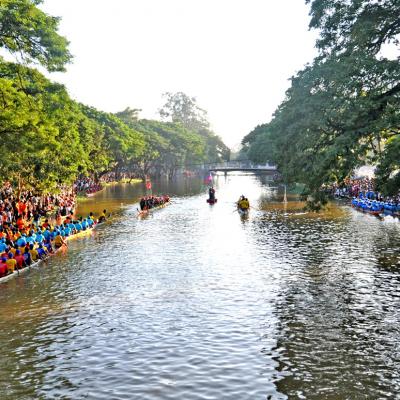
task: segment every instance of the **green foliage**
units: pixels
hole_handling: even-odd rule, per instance
[[[0,133],[2,138],[0,149],[3,155],[0,161],[1,176],[16,183],[21,182],[40,191],[54,191],[60,183],[72,183],[79,173],[92,173],[101,174],[105,172],[130,168],[132,160],[143,154],[145,143],[142,134],[130,128],[114,115],[101,112],[77,103],[70,99],[68,94],[62,85],[52,83],[35,70],[2,61],[0,65]]]
[[[46,14],[36,6],[42,2],[37,0],[0,0],[0,46],[27,63],[35,62],[40,64],[50,71],[63,71],[65,64],[71,60],[71,56],[67,49],[68,43],[66,39],[57,33],[59,19]]]
[[[378,188],[381,192],[386,193],[390,195],[396,195],[400,187],[400,136],[392,136],[388,141],[385,148],[385,152],[384,152],[377,169],[376,174],[378,184]]]
[[[377,54],[380,50],[383,44],[391,42],[398,45],[398,36],[400,33],[400,5],[398,1],[388,0],[381,0],[377,1],[369,0],[354,0],[350,1],[336,0],[306,0],[306,3],[311,3],[311,15],[310,28],[320,29],[320,37],[316,44],[324,54],[328,54],[332,52],[349,54],[354,51],[363,51],[364,53]]]
[[[197,105],[196,98],[187,96],[185,93],[181,92],[173,93],[167,92],[162,95],[167,100],[163,106],[159,111],[161,118],[165,120],[170,120],[176,123],[181,123],[186,128],[190,130],[196,131],[209,128],[209,124],[206,111],[202,109]]]
[[[2,158],[0,164],[0,170],[4,178],[22,182],[41,191],[51,191],[61,182],[71,182],[75,178],[79,168],[84,168],[86,162],[85,151],[79,139],[78,125],[79,121],[79,110],[76,104],[70,100],[63,86],[52,83],[36,71],[10,63],[0,62],[0,130],[2,137],[1,145]]]
[[[150,174],[159,174],[163,172],[169,176],[173,176],[177,169],[181,168],[189,164],[198,163],[204,160],[205,154],[205,144],[203,139],[200,135],[188,130],[179,123],[172,123],[149,120],[140,120],[124,119],[128,126],[143,134],[145,141],[145,149],[142,155],[135,160],[136,168],[141,171],[143,176]]]
[[[224,160],[229,160],[230,154],[230,149],[223,143],[222,139],[218,136],[210,129],[210,125],[207,119],[207,112],[197,105],[196,98],[187,96],[185,93],[181,92],[174,93],[166,92],[163,96],[167,99],[164,105],[159,111],[161,118],[167,120],[180,124],[188,130],[196,133],[204,138],[206,148],[205,153],[205,161],[210,162],[216,162]]]
[[[139,113],[143,110],[139,109],[132,109],[128,106],[126,109],[122,111],[115,114],[116,116],[127,124],[134,123],[138,121],[139,119]]]
[[[318,206],[324,203],[321,185],[342,181],[357,167],[366,163],[379,164],[378,182],[385,191],[399,190],[399,178],[390,178],[390,184],[384,184],[398,167],[396,159],[398,155],[397,137],[400,125],[400,62],[376,56],[383,43],[389,42],[396,43],[398,19],[390,17],[391,25],[382,20],[382,15],[388,16],[394,10],[393,2],[374,2],[364,1],[314,0],[311,10],[312,17],[311,27],[320,29],[322,38],[317,42],[321,52],[311,65],[307,66],[295,76],[283,102],[276,111],[270,123],[259,126],[244,138],[243,143],[250,158],[256,161],[270,161],[277,164],[287,182],[303,182],[306,186],[305,194]]]
[[[61,184],[71,184],[79,174],[93,174],[98,177],[111,170],[118,174],[123,171],[134,172],[142,175],[163,173],[173,176],[177,169],[189,164],[203,162],[209,157],[216,158],[228,150],[221,140],[209,130],[204,111],[198,108],[193,100],[183,94],[171,95],[165,107],[173,106],[172,122],[139,120],[138,115],[140,110],[127,108],[115,116],[78,103],[70,98],[64,86],[51,82],[36,70],[20,64],[6,62],[0,57],[0,175],[3,180],[10,180],[14,184],[32,188],[40,192],[56,192]],[[67,49],[67,41],[57,33],[59,19],[47,15],[38,8],[40,0],[0,0],[0,46],[25,64],[37,63],[51,71],[61,71],[71,57]]]

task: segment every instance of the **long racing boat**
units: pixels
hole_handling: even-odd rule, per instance
[[[153,212],[166,207],[167,206],[171,204],[170,200],[169,200],[164,203],[151,208],[142,210],[138,210],[137,217],[140,219],[145,218]]]
[[[4,283],[9,281],[19,276],[24,274],[34,268],[38,267],[42,263],[47,260],[48,257],[52,256],[66,248],[66,246],[62,246],[59,248],[54,248],[54,252],[49,254],[47,258],[38,260],[34,262],[28,266],[24,267],[21,269],[15,269],[13,273],[7,275],[0,278],[0,283]],[[79,238],[91,235],[94,229],[98,226],[102,224],[102,222],[97,223],[92,227],[69,236],[65,238],[66,241],[70,241]]]
[[[400,211],[400,205],[388,202],[373,200],[362,198],[353,198],[351,203],[352,207],[353,207],[359,211],[373,215],[378,216],[383,215],[387,215],[398,216]]]

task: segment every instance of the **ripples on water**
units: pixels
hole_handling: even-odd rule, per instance
[[[234,209],[233,202],[243,191],[255,205],[261,194],[268,199],[271,192],[254,177],[220,177],[217,206],[208,207],[204,194],[174,198],[174,204],[141,221],[136,220],[136,206],[125,206],[107,226],[100,227],[92,237],[72,242],[67,253],[58,255],[30,274],[0,287],[0,337],[3,345],[0,349],[0,380],[1,398],[10,399],[64,398],[119,399],[394,399],[400,391],[399,380],[399,224],[388,219],[381,221],[344,207],[319,215],[307,214],[283,208],[281,204],[267,203],[263,212],[253,209],[248,219],[241,219]]]

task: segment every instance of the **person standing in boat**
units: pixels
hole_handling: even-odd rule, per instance
[[[209,201],[210,201],[214,202],[215,200],[215,189],[212,187],[210,187],[209,190]]]
[[[143,211],[145,209],[146,205],[146,201],[144,197],[142,197],[139,204],[140,204],[140,210]]]

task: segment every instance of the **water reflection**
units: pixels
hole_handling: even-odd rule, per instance
[[[59,398],[119,399],[290,399],[367,398],[394,399],[399,391],[399,281],[398,256],[400,243],[399,224],[366,216],[347,207],[333,206],[323,214],[303,213],[301,203],[282,204],[273,186],[265,186],[260,178],[252,176],[218,175],[216,181],[218,204],[210,207],[206,202],[206,189],[199,178],[153,185],[154,192],[172,194],[172,205],[143,220],[136,219],[136,201],[144,192],[143,185],[126,185],[111,187],[80,206],[80,213],[108,208],[114,217],[89,237],[71,242],[67,253],[57,255],[41,268],[0,287],[0,358],[3,362],[0,371],[0,393],[6,399]],[[254,207],[245,221],[237,214],[235,202],[241,194],[246,195]]]

